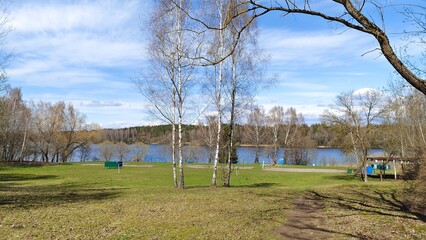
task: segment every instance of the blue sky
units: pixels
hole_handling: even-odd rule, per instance
[[[33,0],[29,1],[15,1],[11,7],[11,22],[13,30],[8,37],[8,47],[14,50],[14,55],[7,69],[10,84],[14,87],[21,87],[25,100],[57,102],[61,101],[70,102],[84,114],[88,123],[95,122],[104,127],[122,127],[152,124],[158,122],[146,112],[146,101],[138,91],[131,79],[138,74],[146,60],[145,46],[146,42],[141,31],[141,22],[146,21],[152,8],[152,1],[113,0],[75,1],[50,1]],[[284,18],[279,14],[270,14],[259,20],[260,34],[258,44],[272,56],[266,74],[278,76],[275,86],[265,90],[258,95],[257,102],[268,110],[275,105],[294,107],[303,114],[308,124],[319,120],[319,116],[328,105],[332,104],[337,94],[345,91],[369,88],[382,88],[393,75],[393,68],[376,52],[362,56],[362,54],[374,49],[378,46],[372,37],[353,31],[347,31],[335,24],[330,24],[316,18],[308,17],[288,16]],[[391,14],[385,16],[390,20],[389,31],[400,28],[401,21]],[[391,35],[394,46],[401,45],[400,35]]]

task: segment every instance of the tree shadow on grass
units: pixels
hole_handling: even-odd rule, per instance
[[[256,183],[244,185],[238,185],[232,186],[230,187],[239,188],[269,188],[273,187],[277,185],[279,185],[279,183],[261,182],[263,183]]]
[[[344,239],[347,238],[358,238],[356,234],[340,231],[336,229],[327,227],[323,224],[327,217],[323,213],[325,203],[317,199],[314,199],[311,193],[308,191],[300,194],[293,199],[293,208],[288,213],[287,220],[277,231],[281,236],[287,239],[296,239],[300,240],[317,239],[328,239],[336,237]]]
[[[369,231],[359,231],[360,228],[368,229],[370,227],[369,222],[378,217],[390,224],[388,227],[392,228],[392,224],[395,223],[394,227],[398,228],[398,224],[403,218],[405,222],[411,221],[407,225],[418,223],[422,225],[425,221],[425,216],[418,213],[410,212],[404,205],[400,199],[397,191],[391,190],[374,190],[359,188],[347,187],[347,188],[320,190],[310,190],[306,191],[301,195],[293,199],[293,209],[288,214],[288,219],[278,231],[281,236],[292,239],[312,239],[349,238],[364,239],[377,238],[373,235],[377,233],[377,229]],[[366,219],[365,223],[368,227],[357,225],[360,219]],[[345,227],[336,227],[340,225]]]
[[[266,183],[256,183],[244,185],[232,185],[229,187],[225,187],[221,185],[216,186],[218,187],[213,187],[205,185],[195,185],[185,186],[185,189],[206,189],[225,188],[270,188],[274,186],[279,185],[278,183],[268,183],[264,182]]]
[[[6,169],[11,167],[16,168],[31,168],[36,167],[51,166],[58,165],[58,163],[42,162],[34,161],[36,162],[31,161],[27,161],[21,162],[13,161],[15,162],[0,162],[0,169]]]
[[[395,175],[393,174],[386,173],[385,175],[383,172],[382,177],[383,179],[388,180],[395,180]],[[380,175],[379,174],[375,174],[373,175],[369,175],[368,177],[372,179],[380,179]],[[397,176],[398,178],[398,175]]]
[[[355,179],[359,179],[359,177],[352,174],[338,174],[340,175],[335,175],[325,176],[325,178],[332,179],[332,180],[347,181],[351,181]]]
[[[0,207],[26,208],[34,208],[54,206],[72,203],[96,201],[111,199],[117,197],[121,194],[123,189],[115,189],[100,187],[94,187],[82,184],[65,183],[55,184],[50,184],[43,181],[59,178],[55,175],[14,174],[0,174]],[[37,181],[37,185],[36,183],[30,181]]]
[[[39,180],[44,180],[57,178],[57,176],[55,175],[44,175],[26,174],[0,174],[0,182],[5,182],[20,181]]]
[[[311,199],[328,203],[328,205],[353,212],[354,211],[359,214],[371,214],[385,216],[393,219],[400,218],[412,220],[419,220],[426,223],[426,216],[419,213],[410,211],[404,204],[398,195],[396,191],[381,191],[377,190],[373,191],[367,191],[363,192],[358,190],[351,190],[345,189],[348,191],[343,191],[339,193],[326,194],[315,191],[310,191],[312,195]]]

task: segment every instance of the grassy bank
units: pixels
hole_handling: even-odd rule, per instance
[[[171,164],[150,164],[139,166],[125,167],[119,171],[115,169],[105,169],[100,165],[73,164],[50,166],[14,167],[0,166],[0,239],[272,239],[291,238],[290,234],[298,234],[295,230],[287,232],[287,225],[294,221],[294,212],[298,210],[298,202],[313,201],[321,204],[314,212],[322,219],[320,224],[308,224],[308,229],[299,229],[303,232],[314,230],[329,234],[336,239],[357,237],[395,239],[421,239],[426,237],[426,226],[423,217],[406,211],[400,203],[401,183],[393,181],[380,182],[374,179],[365,184],[348,174],[267,172],[256,166],[252,169],[242,169],[234,173],[232,180],[232,188],[209,189],[211,168],[185,169],[187,190],[181,191],[172,189]]]

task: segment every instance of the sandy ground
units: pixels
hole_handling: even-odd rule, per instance
[[[154,165],[132,165],[124,164],[123,168],[124,167],[154,167]],[[84,166],[104,166],[104,164],[81,164]]]
[[[277,167],[268,168],[270,167],[262,169],[265,171],[274,171],[287,172],[291,172],[310,173],[346,173],[346,170],[328,169],[316,169],[298,168],[288,168],[282,167],[284,168],[275,168]]]
[[[188,168],[211,168],[214,166],[210,165],[187,165]],[[252,169],[255,167],[244,167],[236,166],[238,167],[233,166],[234,169],[242,170],[243,169]],[[220,168],[224,166],[218,166]]]

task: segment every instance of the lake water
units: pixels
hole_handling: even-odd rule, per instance
[[[353,156],[345,154],[341,149],[335,148],[315,148],[313,149],[308,149],[308,157],[310,165],[346,165],[355,163],[355,159]],[[156,144],[151,144],[147,153],[144,158],[144,162],[171,162],[171,149],[168,145]],[[199,163],[207,163],[210,155],[207,147],[184,146],[184,159],[186,162]],[[237,147],[238,159],[238,163],[243,164],[249,164],[254,163],[255,155],[255,148],[251,147]],[[87,161],[104,161],[101,156],[100,145],[92,145],[91,153]],[[262,148],[259,157],[259,162],[261,163],[264,161],[266,165],[271,162],[269,155],[271,148]],[[371,149],[368,155],[383,155],[383,149]],[[77,152],[72,158],[72,162],[80,162],[80,157]],[[130,152],[124,161],[132,161],[134,153]],[[280,149],[278,156],[278,160],[283,157],[283,149]],[[111,159],[116,162],[119,158],[116,156]]]

